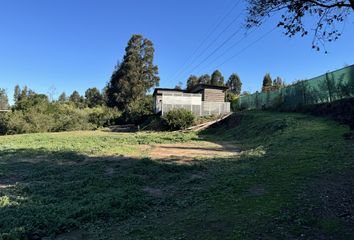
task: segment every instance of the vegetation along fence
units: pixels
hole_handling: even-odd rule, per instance
[[[254,94],[240,97],[237,105],[239,109],[255,109],[272,108],[289,110],[293,110],[302,106],[307,105],[332,102],[341,99],[354,97],[354,65],[352,65],[347,67],[331,72],[325,74],[308,80],[300,81],[296,83],[275,91],[258,93],[258,92]]]

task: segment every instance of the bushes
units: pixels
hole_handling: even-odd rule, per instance
[[[141,124],[145,122],[152,114],[153,116],[153,99],[151,95],[148,95],[143,98],[139,99],[132,102],[127,105],[124,112],[124,123],[128,123]]]
[[[195,117],[191,111],[184,109],[172,109],[163,116],[163,121],[169,129],[174,130],[186,129],[187,128],[193,125]]]
[[[94,124],[99,127],[104,127],[115,124],[117,120],[117,119],[121,117],[121,112],[114,108],[102,107],[97,107],[90,109],[86,109],[87,112],[88,110],[88,121],[93,124]]]
[[[51,131],[57,132],[64,131],[87,130],[91,130],[100,127],[95,124],[89,121],[89,113],[84,109],[80,109],[72,104],[68,103],[57,103],[53,105],[53,113],[46,113],[52,115],[55,120],[55,128]]]
[[[57,103],[38,104],[30,106],[28,108],[21,110],[14,110],[8,113],[0,115],[0,134],[13,134],[26,133],[49,132],[71,131],[78,130],[91,130],[112,124],[121,114],[117,110],[104,107],[101,107],[80,109],[69,103],[61,103],[57,102]]]
[[[0,135],[5,134],[6,134],[7,130],[8,130],[7,125],[8,127],[8,113],[6,112],[0,112]]]

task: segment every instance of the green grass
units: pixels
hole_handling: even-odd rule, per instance
[[[53,238],[60,233],[74,231],[85,239],[290,239],[352,239],[354,235],[352,210],[354,206],[354,145],[352,140],[345,140],[342,135],[350,131],[347,127],[328,120],[299,114],[260,112],[249,112],[236,115],[221,125],[196,135],[189,133],[156,133],[118,134],[99,132],[80,132],[7,136],[0,137],[0,184],[19,182],[14,186],[0,189],[0,235],[4,239],[37,239],[43,237]],[[116,156],[137,152],[139,144],[168,143],[194,141],[200,139],[212,141],[233,141],[242,148],[241,156],[233,159],[201,159],[187,165],[136,158],[123,159]]]
[[[162,143],[177,143],[190,141],[197,138],[196,133],[164,132],[157,133],[155,132],[119,133],[113,133],[98,131],[75,131],[73,132],[49,133],[28,134],[4,136],[0,137],[0,151],[10,149],[14,150],[19,149],[42,149],[48,151],[73,151],[80,154],[97,155],[116,155],[130,153],[138,150],[132,145]]]

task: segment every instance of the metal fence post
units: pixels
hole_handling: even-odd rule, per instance
[[[243,96],[239,95],[239,109],[241,109],[242,105],[242,97]]]
[[[302,88],[303,94],[303,104],[305,105],[307,101],[306,98],[306,93],[305,88],[304,81],[301,81]]]
[[[329,102],[332,102],[332,93],[330,87],[328,75],[328,73],[326,73],[325,77],[326,75],[326,79],[327,85],[329,96]]]

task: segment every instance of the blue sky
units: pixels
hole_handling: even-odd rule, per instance
[[[317,52],[311,49],[311,37],[305,38],[297,37],[290,39],[283,35],[281,29],[277,29],[247,49],[245,48],[276,25],[276,19],[270,19],[261,28],[257,29],[245,39],[236,44],[244,35],[240,32],[199,67],[190,72],[197,65],[228,37],[237,31],[244,20],[243,15],[245,4],[242,0],[206,42],[205,47],[229,24],[240,14],[239,18],[225,31],[217,41],[201,54],[195,54],[195,61],[191,61],[180,71],[183,65],[220,18],[230,11],[236,0],[137,0],[133,1],[105,0],[32,0],[2,0],[0,4],[0,88],[6,88],[12,99],[13,89],[16,84],[25,85],[38,92],[45,93],[53,86],[60,92],[64,91],[69,94],[75,89],[82,93],[89,87],[103,88],[109,79],[115,64],[123,57],[126,44],[132,34],[139,33],[152,40],[155,47],[155,63],[159,66],[160,87],[173,87],[180,81],[184,83],[190,74],[212,73],[217,66],[226,78],[233,72],[238,72],[243,83],[243,90],[254,92],[260,88],[264,74],[268,72],[274,77],[281,76],[288,83],[298,79],[310,78],[341,67],[354,63],[354,21],[353,16],[347,21],[342,39],[326,46],[329,53]],[[222,65],[218,65],[234,55],[238,56]],[[215,62],[211,62],[222,53],[226,53]]]

